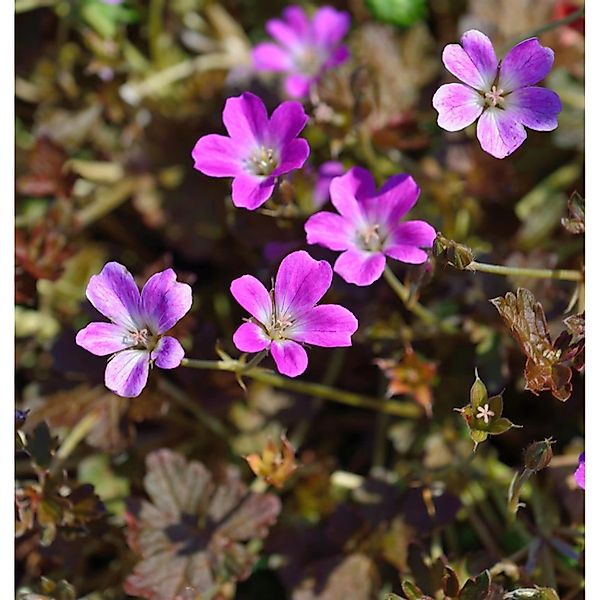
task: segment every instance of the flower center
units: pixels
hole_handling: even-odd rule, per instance
[[[312,47],[305,47],[296,57],[296,65],[299,71],[308,76],[317,76],[321,70],[323,61],[318,51]]]
[[[288,315],[277,316],[273,315],[270,325],[268,329],[268,333],[271,339],[286,339],[286,330],[294,325],[294,319]]]
[[[263,176],[267,176],[271,174],[278,165],[278,158],[275,154],[275,150],[261,145],[254,153],[250,155],[246,162],[247,167],[250,172],[256,175]]]
[[[364,250],[371,251],[380,251],[382,248],[384,240],[384,236],[380,230],[380,224],[373,224],[367,226],[359,232],[358,237],[359,244]]]
[[[486,105],[495,107],[497,106],[502,107],[505,100],[504,96],[503,98],[504,90],[502,89],[498,89],[496,85],[492,85],[491,91],[485,93]]]
[[[483,419],[484,423],[488,424],[491,419],[496,414],[490,409],[489,404],[486,403],[483,407],[479,407],[475,418]]]
[[[145,349],[151,352],[157,345],[159,337],[155,335],[146,328],[129,332],[129,337],[125,342],[135,349]]]

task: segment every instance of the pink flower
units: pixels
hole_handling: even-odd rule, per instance
[[[195,168],[206,175],[214,177],[233,177],[232,198],[235,206],[253,210],[265,203],[271,196],[279,176],[303,166],[309,155],[310,149],[307,141],[297,137],[304,127],[308,119],[301,104],[294,101],[284,102],[277,107],[269,119],[265,106],[261,99],[248,91],[239,96],[227,99],[223,113],[223,121],[230,137],[214,134],[204,136],[198,140],[192,152]]]
[[[266,30],[278,43],[268,42],[258,44],[253,51],[253,58],[256,69],[260,71],[272,71],[286,73],[285,86],[286,91],[291,97],[300,98],[307,96],[311,87],[326,70],[341,64],[349,58],[348,48],[339,43],[346,34],[351,24],[350,15],[344,11],[338,11],[328,5],[317,9],[311,21],[302,8],[294,5],[286,8],[283,12],[283,20],[273,19],[266,23]]]
[[[484,151],[497,158],[504,158],[516,150],[527,137],[525,127],[540,131],[551,131],[557,127],[557,116],[563,108],[557,92],[534,85],[546,77],[551,69],[555,57],[552,49],[541,46],[537,38],[530,38],[514,46],[499,64],[492,44],[488,37],[476,30],[469,30],[461,38],[461,45],[451,44],[445,47],[442,57],[444,64],[449,71],[465,84],[453,83],[442,85],[433,96],[433,106],[439,112],[438,125],[449,132],[463,129],[479,119],[477,127],[477,136]]]
[[[116,262],[109,262],[99,274],[92,276],[86,290],[87,297],[94,307],[112,322],[92,322],[77,334],[75,343],[98,356],[111,355],[105,373],[105,385],[116,394],[125,397],[136,397],[141,393],[147,381],[150,365],[155,365],[164,369],[171,369],[179,366],[184,356],[184,351],[177,339],[163,335],[190,310],[192,302],[191,286],[176,281],[176,273],[170,268],[152,276],[143,287],[141,295],[131,273],[122,265]]]
[[[338,161],[328,161],[319,166],[316,182],[313,193],[313,204],[316,209],[320,208],[329,200],[330,196],[329,190],[331,182],[335,177],[340,176],[344,173],[345,169],[342,163]]]
[[[579,457],[579,464],[577,469],[574,474],[575,482],[583,489],[585,489],[585,453],[581,453]]]
[[[284,258],[279,268],[271,294],[254,276],[245,275],[233,281],[231,285],[232,294],[239,304],[253,317],[238,328],[232,339],[239,350],[245,352],[258,352],[269,349],[280,373],[294,378],[306,370],[308,362],[307,354],[302,344],[311,344],[324,347],[351,346],[351,336],[358,328],[357,318],[347,309],[338,305],[316,305],[330,287],[332,279],[332,269],[326,261],[317,261],[304,251],[296,251]]]
[[[345,281],[361,286],[369,285],[381,277],[388,257],[407,263],[420,264],[427,260],[427,253],[421,248],[430,248],[436,235],[435,228],[423,221],[399,221],[415,204],[419,195],[419,189],[413,178],[405,174],[393,175],[378,192],[371,174],[363,168],[353,167],[345,175],[333,179],[330,186],[331,200],[338,213],[320,212],[311,216],[305,224],[308,244],[317,244],[342,253],[335,262],[334,269]]]

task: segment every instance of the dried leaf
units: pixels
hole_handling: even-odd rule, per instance
[[[278,488],[282,488],[287,481],[298,467],[295,458],[295,451],[286,436],[282,434],[279,446],[269,438],[264,448],[261,455],[255,453],[245,457],[250,467],[256,476],[262,478],[265,482]]]
[[[143,483],[151,501],[142,501],[140,509],[127,514],[127,542],[142,558],[125,582],[125,590],[129,594],[153,600],[172,600],[187,589],[202,596],[216,592],[223,583],[247,579],[257,558],[256,551],[247,542],[264,538],[280,512],[281,506],[279,499],[274,495],[249,493],[236,468],[227,468],[224,481],[218,483],[201,463],[194,461],[187,462],[183,456],[166,448],[150,453],[146,459],[147,473]]]
[[[486,570],[474,579],[470,579],[465,583],[458,596],[459,600],[487,600],[490,593],[491,579],[490,573]]]
[[[568,232],[574,234],[583,234],[585,231],[585,200],[575,191],[570,197],[567,205],[569,216],[565,218],[561,219],[561,223]]]

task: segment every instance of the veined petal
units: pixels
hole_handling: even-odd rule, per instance
[[[131,273],[122,265],[116,262],[110,262],[105,265],[100,274],[91,277],[86,290],[86,296],[96,309],[115,323],[131,331],[139,328],[139,308],[140,296],[138,288]]]
[[[308,363],[308,357],[306,352],[300,344],[290,340],[275,341],[271,345],[270,350],[279,372],[290,377],[295,377],[301,374],[306,370]]]
[[[338,214],[327,212],[319,212],[311,216],[306,222],[304,227],[307,235],[307,244],[318,244],[332,250],[345,250],[351,247],[351,240],[355,230],[351,222]]]
[[[323,347],[334,347],[351,346],[351,337],[358,328],[358,322],[355,316],[347,308],[337,305],[328,305],[324,304],[310,308],[299,317],[290,334],[294,340]]]
[[[334,178],[330,185],[330,195],[333,204],[340,214],[350,221],[355,225],[359,225],[363,223],[364,219],[359,203],[366,198],[374,195],[376,191],[375,184],[372,176],[368,170],[360,167],[352,167],[344,175]]]
[[[260,322],[267,325],[271,321],[272,307],[272,301],[269,293],[262,283],[257,279],[250,275],[245,275],[232,281],[230,288],[231,293],[235,299],[246,311]]]
[[[331,285],[332,277],[332,269],[326,260],[318,261],[314,259],[305,251],[295,251],[284,258],[278,270],[275,282],[275,303],[278,316],[295,315],[315,305],[324,295]]]
[[[248,173],[241,173],[234,178],[232,186],[232,196],[233,204],[237,207],[253,210],[259,207],[267,201],[272,195],[275,185],[275,177],[269,177],[264,178],[255,176]]]
[[[249,92],[245,92],[237,97],[231,97],[227,99],[223,113],[223,121],[228,133],[236,142],[250,146],[254,145],[257,140],[263,139],[268,130],[268,118],[266,109],[262,100],[257,96]]]
[[[438,125],[445,130],[454,132],[463,129],[473,123],[482,113],[484,104],[484,100],[480,94],[472,88],[466,85],[455,83],[442,85],[435,93],[432,100],[433,106],[439,113],[437,121]]]
[[[76,336],[76,343],[80,346],[92,353],[98,356],[103,356],[114,353],[132,346],[128,339],[129,332],[121,326],[112,323],[98,322],[92,322],[83,329],[78,332]]]
[[[143,389],[147,381],[148,376],[150,353],[146,350],[125,350],[113,356],[108,362],[105,373],[105,384],[111,391],[120,396],[128,398],[137,397]]]
[[[153,333],[158,334],[164,333],[172,327],[190,310],[192,303],[192,290],[188,284],[176,281],[176,273],[170,268],[151,276],[142,289],[141,298],[141,310],[143,319]]]
[[[431,248],[436,235],[436,230],[428,222],[417,220],[399,223],[391,232],[387,241],[389,246],[400,245],[407,245],[414,246],[418,248]]]
[[[216,134],[210,134],[200,138],[196,143],[192,152],[192,156],[194,160],[194,168],[198,170],[206,175],[214,177],[229,177],[234,176],[242,171],[243,161],[243,155],[240,149],[240,144],[228,137]]]
[[[371,284],[380,278],[384,271],[386,262],[384,253],[378,252],[376,253],[363,251],[356,249],[349,249],[340,255],[336,261],[334,267],[335,272],[339,274],[346,282],[361,286],[366,286]]]
[[[506,107],[511,109],[516,118],[525,126],[538,131],[550,131],[556,128],[558,125],[557,117],[562,109],[562,104],[560,98],[557,93],[552,90],[545,88],[532,86],[521,88],[516,90],[506,97],[505,102]]]
[[[270,338],[266,335],[265,331],[258,325],[250,322],[246,322],[239,326],[233,336],[233,341],[237,349],[243,352],[258,352],[268,348],[271,342]]]
[[[480,142],[482,149],[497,158],[504,158],[516,150],[523,142],[527,136],[526,132],[523,126],[516,118],[512,111],[489,107],[482,115],[478,122],[477,131],[477,136]]]
[[[481,77],[486,89],[490,89],[496,77],[498,69],[498,62],[491,40],[484,34],[477,30],[469,30],[462,35],[461,40],[462,46],[476,68]]]
[[[178,340],[170,336],[162,336],[151,354],[151,358],[159,368],[166,369],[172,369],[178,367],[184,357],[185,353],[183,348]]]
[[[482,91],[487,91],[489,87],[486,75],[481,73],[469,55],[461,45],[457,44],[449,44],[444,49],[442,55],[442,60],[447,70],[463,82],[476,89]]]
[[[272,177],[276,177],[302,167],[306,161],[310,153],[310,148],[308,142],[302,138],[296,138],[286,143],[281,150],[279,164],[271,174]]]
[[[398,174],[389,178],[375,196],[365,199],[362,203],[362,210],[369,223],[376,223],[387,226],[389,228],[394,227],[401,218],[416,204],[420,190],[413,177],[407,174]]]
[[[296,101],[285,101],[278,106],[273,112],[269,121],[269,141],[279,146],[295,139],[303,129],[308,121],[308,116],[304,110],[303,105]]]
[[[554,57],[553,49],[541,45],[537,38],[530,38],[513,47],[502,61],[500,67],[498,87],[506,93],[521,87],[534,85],[546,77],[552,68]]]
[[[347,33],[351,24],[350,14],[345,11],[339,11],[329,6],[323,6],[316,11],[313,17],[312,25],[316,44],[325,48],[331,48],[339,43]]]
[[[293,63],[290,54],[280,46],[271,42],[264,42],[257,45],[252,51],[252,56],[255,69],[262,71],[286,71],[290,69]]]

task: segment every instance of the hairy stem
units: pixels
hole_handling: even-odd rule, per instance
[[[411,402],[402,402],[370,397],[330,387],[323,384],[288,378],[264,369],[254,367],[245,371],[244,365],[235,360],[219,361],[209,361],[184,358],[180,366],[198,369],[224,371],[238,374],[274,387],[356,407],[368,409],[408,418],[418,418],[422,413],[421,409],[415,404]]]
[[[513,276],[537,278],[548,279],[554,279],[579,282],[583,280],[583,274],[579,271],[575,270],[553,269],[523,268],[489,264],[472,261],[465,269],[469,270],[507,276]]]

